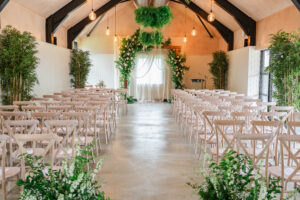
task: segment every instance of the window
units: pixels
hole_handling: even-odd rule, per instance
[[[136,83],[139,85],[145,84],[150,85],[158,85],[163,84],[163,72],[162,68],[164,60],[162,56],[156,56],[149,58],[144,56],[140,56],[137,58],[136,69]]]
[[[270,60],[270,51],[268,50],[264,50],[262,51],[261,52],[261,56],[260,75],[260,85],[259,97],[264,101],[272,101],[272,89],[271,78],[271,74],[264,71],[269,66]]]

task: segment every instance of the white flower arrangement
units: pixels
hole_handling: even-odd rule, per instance
[[[21,192],[21,196],[20,200],[46,200],[50,199],[67,200],[91,200],[89,199],[105,200],[104,193],[99,191],[99,187],[94,179],[96,175],[99,171],[101,167],[103,160],[100,160],[96,165],[94,169],[90,171],[86,170],[88,163],[94,159],[92,151],[89,145],[86,150],[82,151],[78,145],[75,149],[75,155],[73,159],[68,164],[67,161],[63,161],[63,170],[54,172],[49,169],[46,177],[43,172],[42,172],[46,165],[42,162],[40,157],[30,155],[26,155],[26,161],[30,166],[31,170],[28,177],[24,180],[19,180],[17,184],[20,186],[24,186],[24,190]]]

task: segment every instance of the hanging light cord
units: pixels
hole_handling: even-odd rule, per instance
[[[186,34],[186,9],[187,7],[185,5],[185,36]]]
[[[93,0],[92,1],[92,12],[93,10]]]
[[[211,1],[211,10],[210,10],[212,13],[212,0]]]
[[[117,33],[116,27],[117,29],[116,24],[117,17],[116,14],[116,5],[115,8],[115,37],[116,35],[116,31]]]

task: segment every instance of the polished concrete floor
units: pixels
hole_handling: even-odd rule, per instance
[[[198,199],[193,190],[186,185],[196,173],[198,167],[198,163],[192,149],[171,114],[171,108],[170,104],[164,103],[158,103],[156,104],[134,104],[128,106],[128,114],[122,117],[119,121],[118,127],[109,145],[106,146],[103,157],[105,159],[101,170],[98,177],[100,183],[104,183],[102,190],[113,200],[189,200]]]

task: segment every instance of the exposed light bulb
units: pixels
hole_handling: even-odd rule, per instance
[[[215,20],[215,16],[212,12],[212,10],[208,16],[208,20],[209,22],[213,22]]]
[[[183,42],[186,43],[187,41],[187,39],[186,34],[183,39]]]
[[[194,26],[193,29],[191,33],[192,36],[196,36],[197,32]]]
[[[115,35],[114,38],[114,42],[117,42],[117,35]]]
[[[106,33],[107,37],[108,36],[110,35],[110,31],[109,26],[107,26]]]
[[[92,22],[93,21],[96,19],[96,14],[92,8],[91,14],[90,12],[89,17],[89,18]]]

